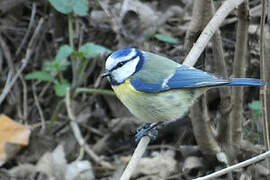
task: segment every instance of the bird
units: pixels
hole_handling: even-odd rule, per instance
[[[155,54],[150,52],[128,47],[120,49],[114,52],[106,59],[104,72],[102,74],[103,77],[107,77],[115,94],[134,116],[147,123],[138,128],[138,132],[135,139],[138,140],[159,124],[163,122],[176,120],[183,117],[193,103],[205,92],[211,88],[229,86],[263,86],[264,82],[260,79],[248,78],[236,78],[226,79],[218,76],[190,66],[180,64],[166,57]],[[156,136],[156,130],[153,134]]]

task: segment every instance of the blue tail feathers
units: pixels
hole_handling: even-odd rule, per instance
[[[229,86],[263,86],[265,84],[262,80],[258,79],[250,78],[232,78],[230,83],[226,85]]]

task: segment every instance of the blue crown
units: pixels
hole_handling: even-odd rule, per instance
[[[132,48],[124,48],[119,50],[118,50],[111,55],[111,57],[115,59],[118,58],[124,57],[128,55],[129,55],[132,50]]]

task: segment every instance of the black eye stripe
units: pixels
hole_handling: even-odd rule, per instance
[[[128,62],[129,61],[123,61],[119,63],[113,68],[112,68],[111,72],[112,71],[123,66],[124,64]]]
[[[132,60],[133,60],[138,57],[137,53],[136,55],[129,59],[125,61],[120,62],[113,68],[112,68],[111,72],[112,71],[123,66],[123,65]]]

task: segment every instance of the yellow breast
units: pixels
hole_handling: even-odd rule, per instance
[[[168,121],[177,119],[184,115],[184,114],[197,97],[204,92],[200,90],[192,93],[188,90],[180,89],[166,91],[155,93],[149,93],[137,91],[131,84],[129,78],[123,83],[116,86],[112,86],[113,89],[117,96],[121,101],[130,111],[134,115],[141,120],[151,122]]]

